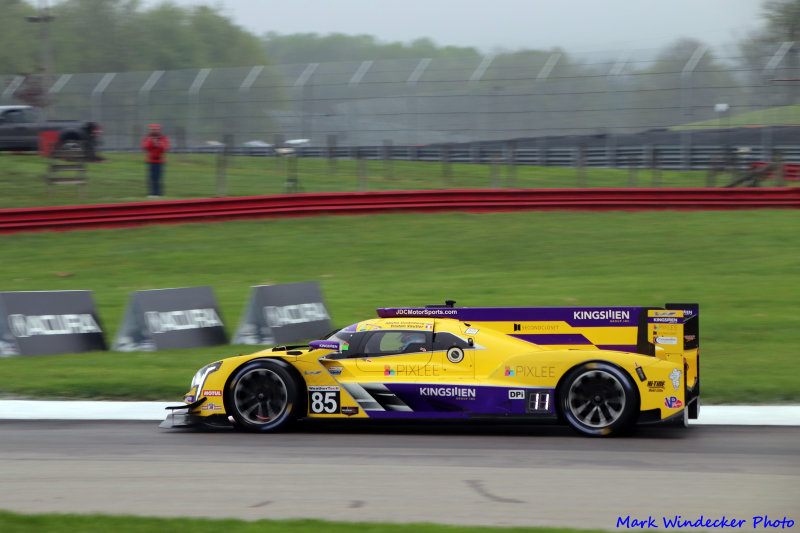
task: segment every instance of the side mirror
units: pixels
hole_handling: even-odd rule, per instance
[[[309,347],[313,349],[327,349],[331,350],[340,351],[340,344],[338,341],[326,340],[317,340],[309,342]]]
[[[475,346],[474,345],[474,340],[471,338],[469,338],[468,341],[468,345],[471,347]]]

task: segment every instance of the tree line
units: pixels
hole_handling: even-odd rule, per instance
[[[35,0],[0,0],[0,75],[30,74],[42,71],[46,61],[42,43],[49,42],[52,68],[59,73],[148,71],[300,63],[424,58],[479,61],[483,54],[474,47],[439,46],[427,37],[408,43],[382,42],[370,35],[319,34],[311,33],[286,35],[270,32],[257,36],[238,26],[221,13],[221,8],[205,6],[182,7],[167,1],[145,9],[139,0],[67,0],[54,4],[44,14]],[[739,63],[754,70],[774,53],[777,43],[789,41],[800,42],[800,3],[796,0],[768,0],[763,5],[764,25],[757,33],[741,38]],[[556,48],[549,50],[517,50],[498,54],[487,77],[502,77],[519,65],[542,65],[551,54],[560,54],[559,69],[579,70],[576,74],[590,77],[592,66],[574,64],[563,50]],[[663,49],[653,63],[628,66],[628,73],[678,72],[703,41],[685,38]],[[698,71],[716,73],[723,78],[730,65],[724,66],[708,51],[697,66]],[[800,45],[795,44],[785,57],[790,69],[800,65]],[[53,19],[46,24],[27,21],[45,14]],[[43,39],[43,30],[49,31],[49,39]]]
[[[56,73],[119,72],[265,64],[269,60],[261,39],[240,28],[214,8],[203,6],[186,8],[165,2],[144,10],[138,0],[66,0],[47,9],[51,21],[46,24],[50,35],[49,42]],[[43,15],[37,7],[24,0],[0,0],[0,74],[32,73],[43,67],[42,39],[43,23],[28,23],[29,18]]]

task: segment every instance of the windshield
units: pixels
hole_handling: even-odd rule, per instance
[[[354,325],[352,325],[337,331],[330,335],[326,340],[338,341],[342,346],[348,345],[352,342],[353,338],[356,333]]]

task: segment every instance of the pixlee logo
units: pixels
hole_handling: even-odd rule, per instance
[[[23,338],[40,335],[58,335],[103,333],[91,314],[33,315],[12,314],[8,316],[8,321],[11,332],[16,338]]]
[[[555,378],[555,367],[550,366],[550,367],[543,366],[539,367],[524,365],[517,365],[513,367],[505,365],[504,375],[508,377],[518,377],[541,378]]]

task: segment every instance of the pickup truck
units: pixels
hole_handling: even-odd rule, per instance
[[[89,121],[57,120],[40,121],[36,111],[33,107],[24,105],[7,105],[0,107],[0,151],[35,151],[39,149],[39,133],[43,131],[53,131],[58,132],[58,140],[54,149],[67,152],[73,155],[80,155],[87,159],[92,160],[96,159],[96,150],[100,142],[100,134],[102,130],[98,124]]]

